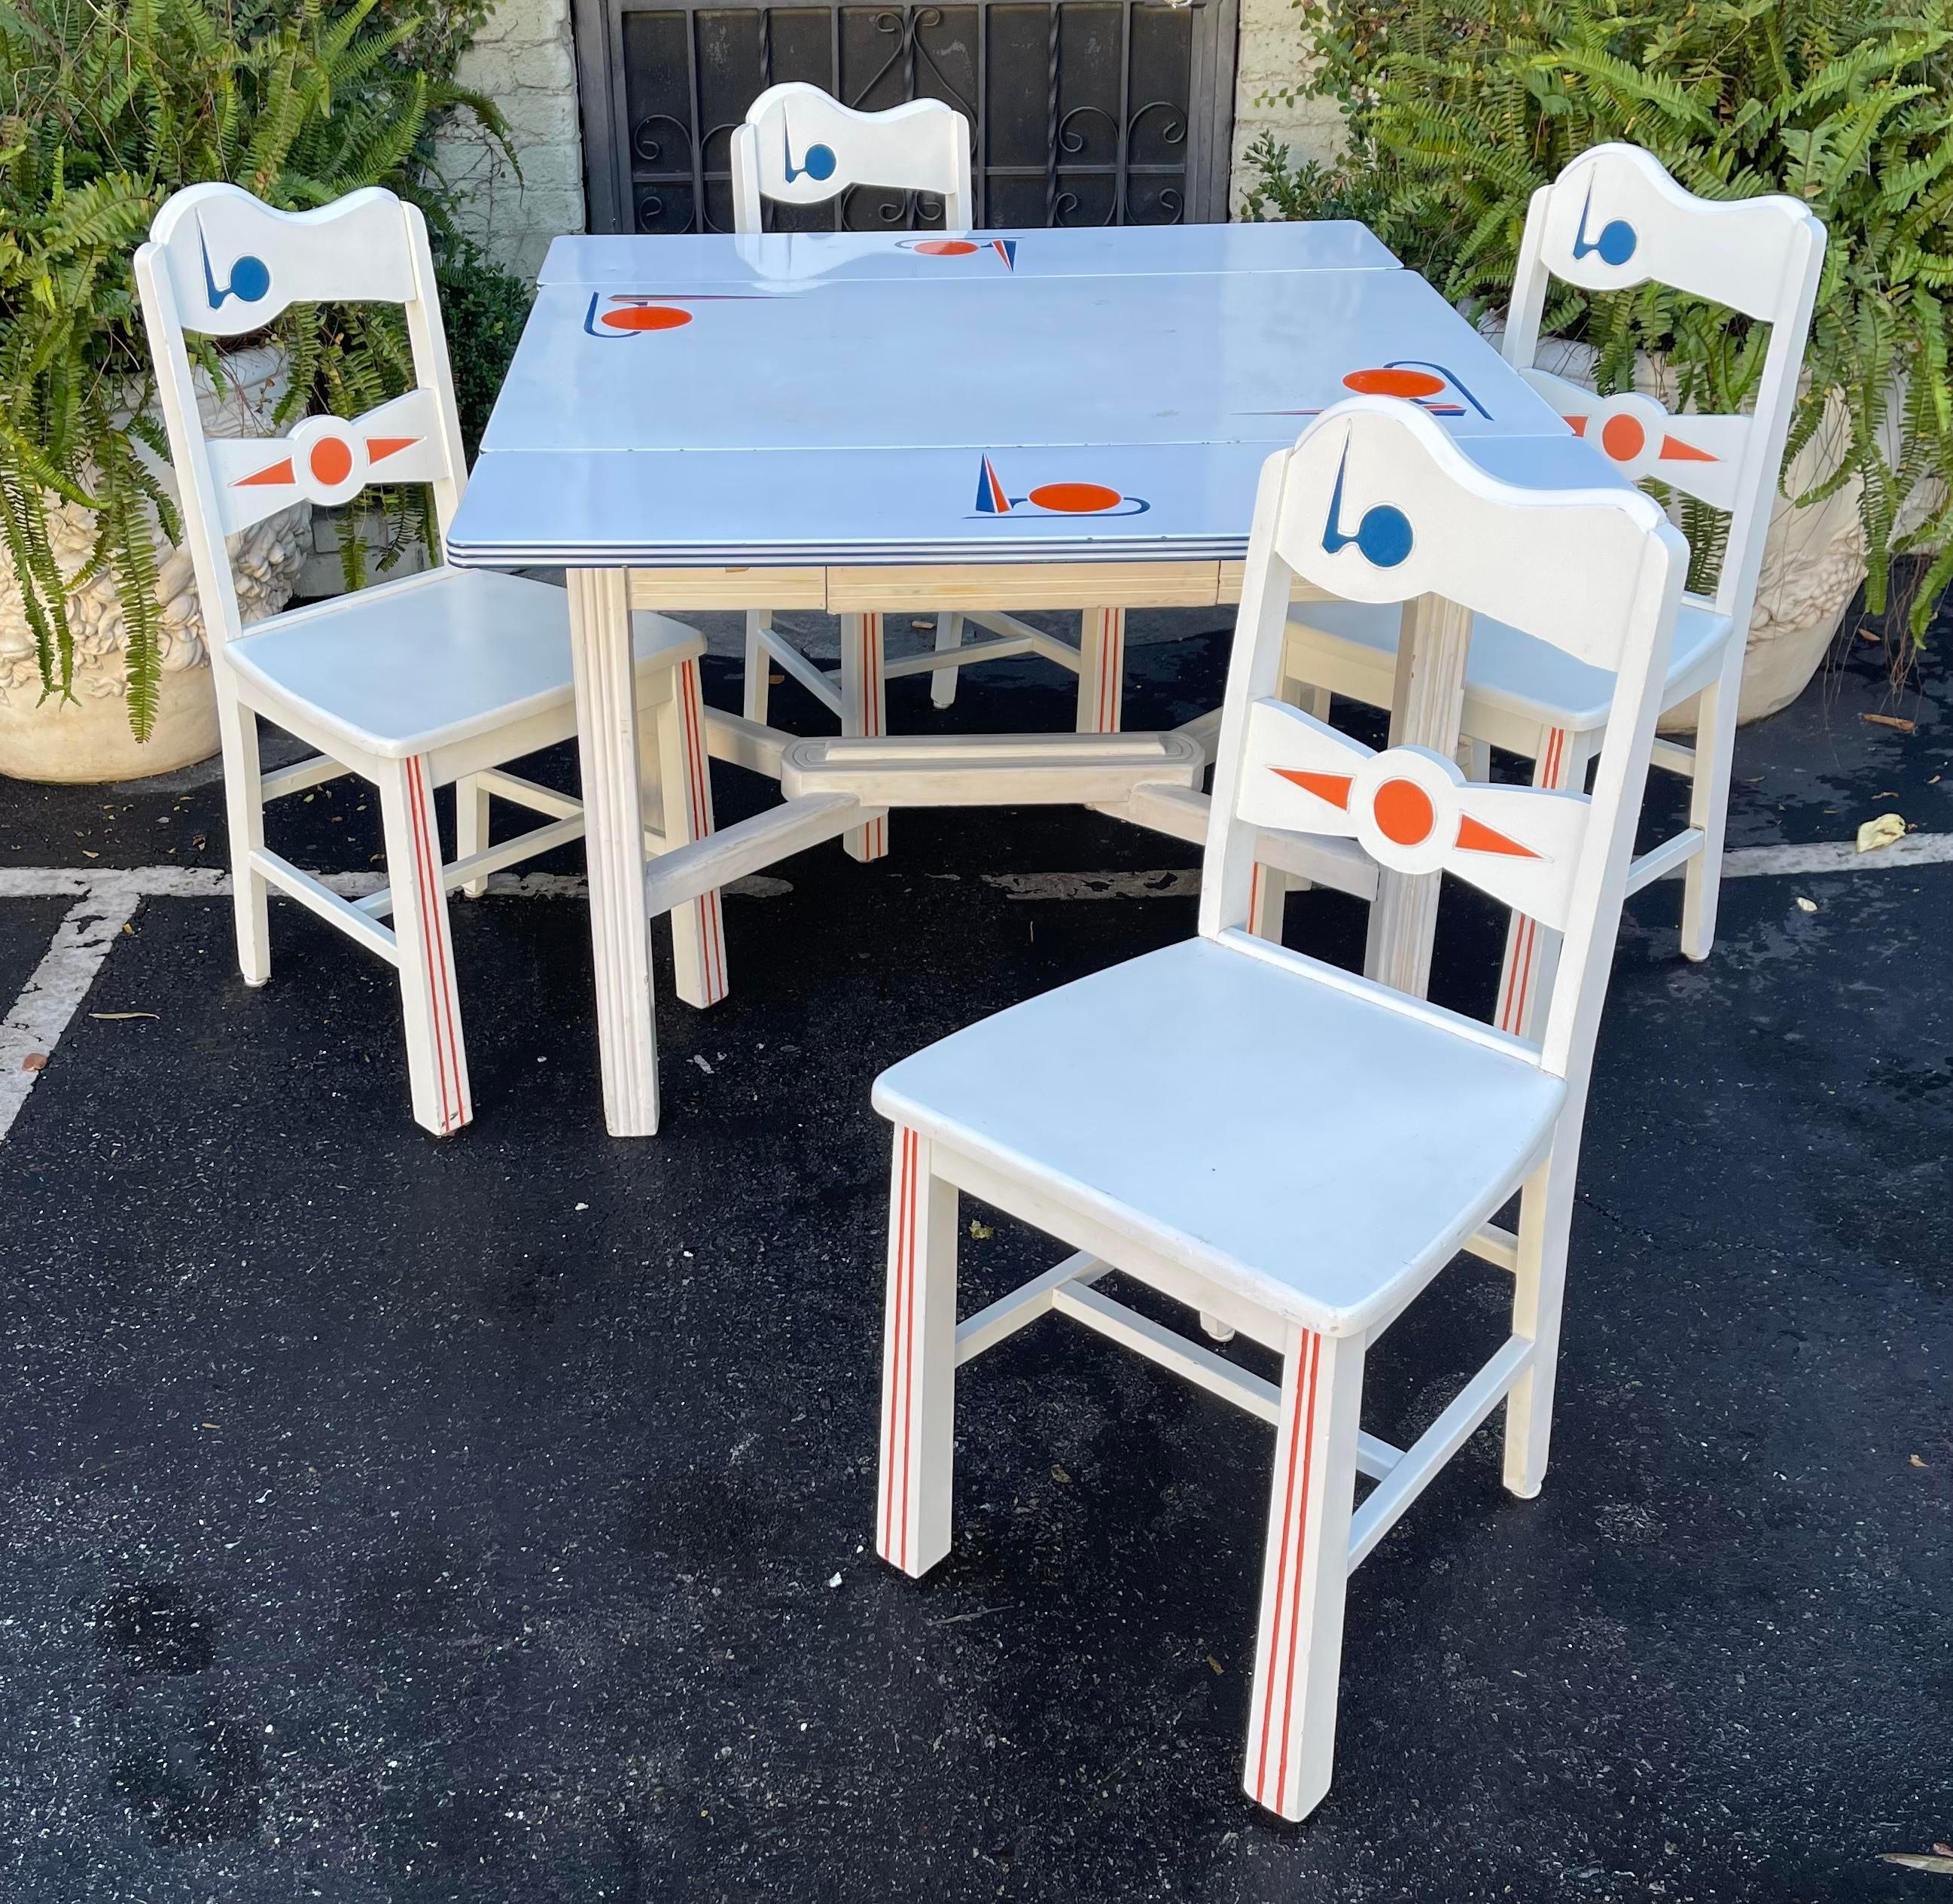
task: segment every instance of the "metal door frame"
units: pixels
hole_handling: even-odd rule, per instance
[[[623,23],[626,13],[680,12],[687,17],[694,203],[702,209],[707,172],[703,159],[698,99],[696,16],[701,12],[760,10],[727,0],[572,0],[588,227],[591,232],[612,233],[634,230],[632,149],[624,80]],[[1228,218],[1237,47],[1237,0],[1165,0],[1160,9],[1193,13],[1188,89],[1188,146],[1181,222],[1221,222]],[[937,9],[913,3],[863,7],[842,0],[804,0],[794,10],[862,11],[897,20],[912,34],[918,17]],[[1046,0],[1052,24],[1052,89],[1055,97],[1058,18],[1071,0]],[[1154,0],[1075,0],[1081,6],[1153,7]],[[983,14],[992,6],[1024,5],[1024,0],[956,0]],[[1116,171],[1121,186],[1127,177],[1124,136],[1121,136]],[[984,127],[979,123],[976,171],[984,177]],[[977,111],[983,111],[983,61],[980,54]]]

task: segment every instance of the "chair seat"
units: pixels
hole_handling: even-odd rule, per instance
[[[1513,1193],[1542,1154],[1565,1092],[1562,1083],[1467,1020],[1469,1037],[1384,1001],[1392,996],[1291,954],[1265,955],[1198,939],[1141,957],[1017,1005],[943,1040],[882,1074],[873,1090],[876,1109],[1290,1319],[1334,1335],[1357,1332],[1409,1298]]]
[[[534,716],[571,709],[573,693],[566,591],[544,583],[500,573],[443,567],[402,581],[357,591],[247,629],[224,650],[246,698],[274,717],[283,706],[338,735],[351,750],[390,759],[424,754]],[[681,623],[641,612],[632,615],[633,645],[638,669],[672,665],[704,652],[704,639]]]
[[[1498,739],[1486,731],[1500,718],[1579,732],[1604,728],[1612,700],[1613,676],[1504,623],[1476,616],[1468,657],[1464,729],[1480,739]],[[1312,683],[1380,707],[1391,704],[1401,610],[1397,605],[1322,601],[1297,607],[1290,619],[1290,647],[1319,663],[1315,670],[1292,657],[1289,671]],[[1731,626],[1729,617],[1685,599],[1679,611],[1661,706],[1664,711],[1698,692],[1713,679]]]

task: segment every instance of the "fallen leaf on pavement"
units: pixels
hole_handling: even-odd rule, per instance
[[[1902,817],[1895,813],[1888,813],[1861,824],[1856,836],[1856,849],[1860,854],[1887,847],[1904,836],[1907,825]]]
[[[29,1072],[37,1072],[44,1068],[48,1062],[47,1054],[42,1052],[29,1053],[22,1062],[21,1070]]]
[[[1795,903],[1799,910],[1808,914],[1815,914],[1819,909],[1816,902],[1802,896],[1797,896]]]

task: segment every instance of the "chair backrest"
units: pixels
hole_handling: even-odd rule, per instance
[[[1653,499],[1634,489],[1528,490],[1496,481],[1475,466],[1431,417],[1400,400],[1362,396],[1334,406],[1263,466],[1224,707],[1202,878],[1202,932],[1243,943],[1259,836],[1287,833],[1353,837],[1379,865],[1405,874],[1449,871],[1565,935],[1538,1061],[1560,1077],[1584,1076],[1597,1023],[1652,745],[1654,722],[1688,557],[1687,544]],[[1453,761],[1428,750],[1400,745],[1378,754],[1277,698],[1290,588],[1297,576],[1344,600],[1393,604],[1431,593],[1515,626],[1616,676],[1593,795],[1469,783]]]
[[[967,230],[972,212],[969,121],[940,100],[920,99],[873,114],[853,111],[813,85],[798,82],[775,85],[757,96],[732,136],[731,165],[735,232],[746,234],[761,231],[763,199],[803,206],[823,203],[857,186],[932,193],[943,199],[945,229]]]
[[[1826,228],[1801,199],[1778,194],[1728,202],[1702,199],[1682,188],[1653,155],[1635,146],[1610,143],[1584,152],[1530,200],[1503,347],[1506,356],[1582,436],[1595,443],[1632,480],[1652,478],[1728,513],[1730,523],[1713,599],[1741,631],[1748,626],[1823,259]],[[1605,398],[1535,367],[1540,323],[1550,278],[1592,291],[1624,290],[1651,281],[1769,324],[1770,335],[1752,412],[1737,416],[1672,415],[1649,397],[1632,392]]]
[[[158,213],[134,265],[189,543],[208,629],[217,644],[239,632],[239,614],[224,539],[301,499],[328,506],[345,503],[374,481],[431,483],[439,527],[444,538],[466,473],[425,224],[418,211],[380,187],[361,190],[310,213],[281,213],[234,185],[204,183],[176,193]],[[208,438],[202,427],[185,333],[227,338],[259,331],[294,303],[397,303],[404,310],[417,387],[353,419],[314,416],[277,438]]]

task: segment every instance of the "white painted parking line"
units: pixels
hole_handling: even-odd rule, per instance
[[[222,869],[161,866],[131,869],[0,867],[0,900],[68,897],[74,900],[42,958],[0,1026],[0,1138],[5,1137],[127,923],[146,899],[227,899],[232,882]],[[1851,842],[1736,849],[1725,855],[1724,876],[1730,879],[1862,873],[1953,863],[1953,834],[1918,833],[1862,855]],[[984,881],[1014,900],[1071,900],[1196,896],[1200,889],[1197,868],[983,876]],[[487,888],[491,896],[571,899],[587,896],[586,880],[574,876],[504,874],[491,876]],[[375,892],[385,883],[378,873],[321,874],[322,882],[340,896],[356,899]],[[771,896],[785,882],[754,880],[748,887],[753,896]]]
[[[1888,847],[1861,854],[1852,842],[1741,848],[1725,852],[1723,875],[1729,879],[1867,872],[1953,862],[1953,835],[1920,833],[1908,835]],[[1201,888],[1198,869],[1174,870],[986,874],[983,880],[1015,900],[1069,900],[1197,896]],[[1663,877],[1679,879],[1684,869],[1679,864]]]
[[[75,1012],[87,995],[114,941],[141,902],[141,895],[124,885],[83,895],[64,917],[46,952],[0,1026],[0,1138],[5,1137]]]

